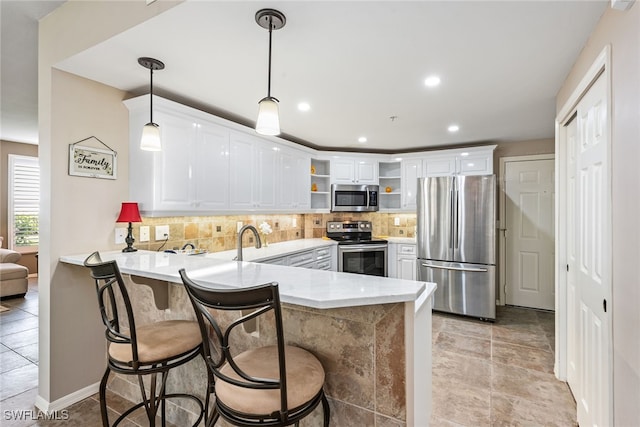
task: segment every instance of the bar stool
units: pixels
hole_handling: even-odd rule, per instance
[[[112,371],[120,374],[137,376],[142,396],[142,401],[123,412],[113,425],[117,425],[136,409],[144,407],[151,427],[155,426],[158,409],[161,408],[162,425],[165,426],[166,399],[173,398],[188,399],[194,401],[201,411],[193,427],[200,423],[205,413],[202,401],[194,395],[182,393],[166,393],[166,380],[170,370],[184,364],[202,354],[202,340],[197,322],[182,320],[161,321],[145,325],[136,325],[130,299],[117,263],[113,261],[102,262],[99,252],[95,252],[84,260],[84,265],[90,269],[92,277],[95,281],[101,318],[106,328],[105,334],[108,345],[107,367],[100,383],[100,403],[103,427],[109,427],[106,397],[106,388],[108,377]],[[148,395],[142,379],[145,375],[150,375],[150,390]],[[117,301],[122,303],[125,312],[120,317]]]
[[[278,285],[274,282],[242,289],[213,289],[196,284],[187,275],[183,268],[179,272],[195,310],[203,340],[203,352],[208,368],[215,378],[215,400],[214,415],[207,418],[207,426],[213,426],[219,417],[236,426],[285,426],[296,424],[322,403],[325,427],[329,426],[330,410],[323,388],[325,373],[321,363],[313,354],[299,347],[285,345]],[[236,350],[230,337],[235,328],[266,314],[273,311],[273,315],[261,320],[275,324],[276,345],[253,348],[240,353]],[[224,328],[212,316],[210,309],[241,311],[242,316]]]

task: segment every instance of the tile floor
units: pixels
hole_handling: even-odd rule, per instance
[[[575,402],[566,383],[557,380],[553,374],[554,356],[554,313],[545,312],[513,307],[497,307],[497,321],[492,324],[450,315],[433,313],[433,411],[431,426],[577,426]]]
[[[567,386],[553,377],[554,318],[552,313],[509,307],[498,307],[497,322],[491,324],[460,317],[433,313],[433,426],[577,426],[575,403]],[[57,414],[58,420],[37,419],[39,414],[33,405],[37,395],[38,359],[38,302],[37,279],[30,279],[30,288],[25,298],[3,300],[0,304],[10,307],[9,311],[0,313],[0,425],[4,427],[59,426],[97,427],[102,424],[97,396],[90,397]],[[127,402],[115,395],[109,395],[112,421]],[[129,420],[122,422],[121,426],[145,426],[144,414],[138,412]]]

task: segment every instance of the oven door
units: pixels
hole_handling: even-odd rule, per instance
[[[346,245],[338,244],[338,272],[345,272],[387,277],[387,244],[348,244]]]

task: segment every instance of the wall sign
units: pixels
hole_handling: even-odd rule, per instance
[[[90,137],[69,145],[69,175],[95,178],[112,179],[117,179],[117,153],[104,143],[94,136]],[[85,145],[78,144],[89,142],[92,138],[107,148],[96,148]]]

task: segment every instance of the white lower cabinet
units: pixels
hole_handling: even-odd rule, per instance
[[[336,246],[329,246],[320,248],[307,250],[288,255],[267,259],[269,260],[259,261],[262,263],[276,265],[283,265],[293,267],[298,267],[321,270],[336,271],[336,250],[337,252]]]
[[[395,278],[409,280],[416,280],[417,276],[417,271],[416,244],[404,243],[397,243],[389,242],[389,263],[391,264],[388,269],[390,277]]]

